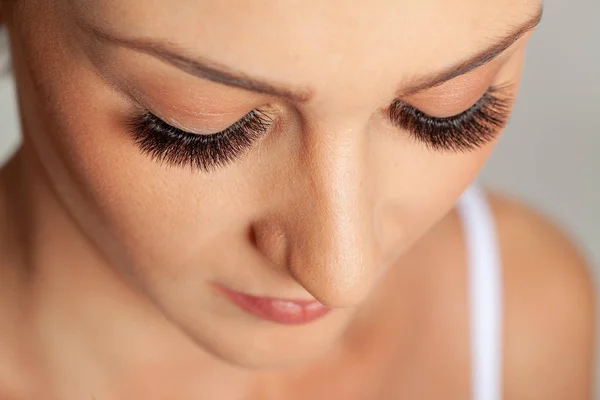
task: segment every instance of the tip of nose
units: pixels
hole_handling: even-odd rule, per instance
[[[272,223],[257,226],[255,235],[257,248],[275,265],[292,278],[305,290],[327,308],[353,308],[362,303],[368,295],[380,272],[380,261],[379,245],[371,233],[370,223],[353,224],[346,219],[329,217],[318,219],[314,218],[304,219],[296,225],[288,226]]]
[[[361,275],[351,279],[347,277],[344,279],[331,279],[299,280],[299,282],[316,300],[328,308],[335,309],[354,308],[362,304],[368,295],[373,284],[373,277],[368,277]]]

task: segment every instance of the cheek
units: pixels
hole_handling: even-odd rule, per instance
[[[385,168],[382,164],[378,169],[390,171],[382,176],[383,181],[381,185],[386,188],[386,196],[382,196],[379,208],[381,226],[379,230],[380,240],[388,260],[392,261],[422,236],[437,222],[451,210],[462,193],[474,180],[492,151],[495,142],[491,142],[479,149],[464,153],[441,153],[428,150],[423,146],[415,143],[406,143],[401,146],[386,146],[387,150],[381,150],[379,159],[386,163]]]
[[[106,228],[106,234],[126,251],[129,262],[137,268],[176,268],[191,263],[196,264],[209,249],[211,243],[240,233],[247,222],[249,209],[240,207],[226,194],[229,180],[225,177],[214,176],[210,178],[186,169],[158,163],[142,153],[134,144],[124,126],[116,121],[111,123],[104,113],[95,116],[83,113],[78,110],[71,110],[72,124],[86,125],[85,135],[77,134],[83,131],[79,129],[63,133],[71,137],[67,150],[70,154],[69,162],[75,175],[74,179],[88,206]],[[238,189],[237,198],[242,196]]]
[[[415,187],[419,188],[410,199],[407,208],[411,210],[411,218],[419,222],[422,228],[417,231],[422,231],[447,213],[453,206],[462,193],[474,180],[490,154],[493,144],[489,144],[482,148],[465,154],[431,154],[426,157],[426,164],[420,169],[418,177],[419,181],[415,183]]]
[[[31,74],[24,68],[17,68],[20,95],[27,106],[23,109],[24,131],[55,191],[70,213],[114,265],[129,269],[175,266],[198,257],[211,241],[233,231],[240,231],[249,211],[235,203],[226,195],[229,179],[213,176],[209,179],[186,170],[160,165],[141,153],[129,136],[124,121],[131,106],[114,93],[83,62],[63,62],[60,70],[51,67],[59,62],[50,54],[38,59],[32,56]],[[64,61],[73,55],[62,53],[60,47],[57,52]]]
[[[195,259],[210,242],[241,230],[253,208],[240,206],[239,198],[243,198],[246,191],[226,176],[212,175],[208,177],[182,169],[160,165],[141,153],[130,138],[124,123],[132,108],[131,104],[113,91],[95,72],[93,67],[77,48],[68,46],[68,39],[48,38],[44,31],[65,33],[57,26],[44,26],[54,19],[38,18],[43,23],[34,29],[16,33],[15,68],[22,103],[27,105],[22,111],[26,138],[39,159],[55,191],[71,214],[114,264],[131,268],[177,265]]]
[[[68,143],[63,142],[60,151],[70,154],[63,161],[70,171],[70,175],[60,177],[55,186],[69,186],[68,190],[75,193],[79,202],[71,205],[72,211],[91,237],[108,252],[119,249],[110,256],[119,257],[115,264],[138,270],[146,270],[155,273],[159,270],[175,270],[202,262],[214,242],[231,241],[232,237],[241,238],[244,227],[248,220],[248,209],[237,206],[213,180],[204,178],[184,169],[160,165],[141,153],[129,138],[123,127],[118,125],[111,126],[96,120],[94,116],[70,110],[71,125],[88,125],[86,130],[62,131],[61,135],[70,137]]]

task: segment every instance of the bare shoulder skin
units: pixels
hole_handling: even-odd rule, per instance
[[[494,215],[501,255],[504,292],[504,324],[503,387],[505,399],[591,399],[593,391],[595,316],[594,291],[589,269],[579,251],[565,234],[546,218],[522,203],[497,193],[489,193],[488,198]],[[445,327],[449,336],[458,337],[454,342],[440,336],[426,345],[435,347],[424,376],[420,376],[418,389],[429,388],[424,392],[405,392],[407,384],[398,377],[397,382],[404,388],[400,393],[411,398],[467,398],[470,375],[466,321],[470,316],[461,311],[467,309],[464,243],[459,219],[455,213],[451,213],[431,232],[432,243],[426,237],[417,249],[422,246],[424,253],[438,252],[437,256],[423,256],[418,259],[426,265],[445,265],[452,270],[435,269],[438,281],[447,282],[432,288],[438,295],[438,307],[432,314],[434,322],[431,328]],[[447,378],[460,387],[452,395],[440,387],[447,388]],[[444,350],[434,345],[438,341],[445,342],[448,347]],[[423,384],[428,381],[444,382],[441,386]],[[423,328],[419,333],[426,336],[427,329]],[[456,373],[465,367],[466,374]],[[457,358],[452,359],[452,354],[460,354]],[[398,296],[393,290],[391,296]]]
[[[500,236],[506,287],[505,300],[507,309],[505,329],[506,341],[504,373],[507,399],[592,399],[593,362],[594,358],[594,291],[589,269],[580,252],[572,243],[554,224],[522,204],[498,195],[492,195],[492,203]]]
[[[594,290],[589,269],[579,251],[565,234],[545,217],[520,202],[497,193],[489,193],[488,197],[494,216],[501,254],[504,296],[503,390],[505,399],[591,399],[593,391],[595,316]],[[437,293],[436,307],[430,316],[434,322],[428,327],[435,332],[424,347],[435,349],[423,352],[421,361],[426,363],[425,374],[414,379],[421,383],[412,391],[406,392],[407,384],[400,376],[396,376],[396,383],[401,387],[398,398],[443,398],[456,399],[467,398],[470,379],[467,322],[470,316],[462,311],[467,310],[464,240],[459,219],[455,213],[451,213],[416,247],[415,256],[421,266],[443,265],[450,268],[450,272],[441,268],[433,269],[439,283],[428,289]],[[419,335],[428,337],[427,324],[419,329]],[[399,358],[406,362],[405,349],[400,348]],[[398,297],[398,291],[390,288],[390,297]],[[439,385],[425,385],[427,381],[444,382]],[[446,390],[453,385],[446,380],[452,381],[456,390],[452,393]],[[444,327],[447,337],[438,334],[440,327]],[[436,345],[440,341],[447,346],[443,349]],[[436,251],[436,256],[426,255]],[[395,371],[404,371],[402,366]],[[448,341],[448,336],[456,338]]]

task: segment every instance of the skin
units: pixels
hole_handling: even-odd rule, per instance
[[[374,1],[349,7],[342,1],[312,2],[175,1],[133,0],[21,0],[2,3],[2,18],[9,31],[25,144],[0,173],[1,265],[0,393],[2,398],[112,399],[143,398],[275,399],[280,398],[468,398],[470,372],[464,243],[454,204],[488,157],[496,140],[468,152],[434,151],[388,122],[385,111],[400,92],[403,101],[433,116],[450,116],[469,108],[492,84],[505,86],[510,97],[516,94],[528,32],[491,62],[433,88],[406,94],[411,85],[484,49],[538,13],[538,1]],[[584,399],[589,395],[592,346],[592,291],[582,258],[557,229],[519,204],[492,196],[501,245],[506,296],[504,383],[506,399]],[[203,135],[222,130],[256,107],[267,112],[275,121],[272,129],[233,163],[209,172],[158,163],[140,151],[127,132],[127,121],[138,109],[150,110],[175,126]],[[117,44],[106,37],[157,39],[194,56],[303,94],[297,101],[228,86],[192,76],[155,57]],[[333,309],[325,318],[307,325],[287,326],[264,322],[240,310],[212,289],[212,283],[259,296],[316,299]]]

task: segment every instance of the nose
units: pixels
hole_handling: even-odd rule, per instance
[[[366,146],[358,140],[350,138],[344,142],[326,145],[322,143],[309,146],[280,179],[285,179],[285,183],[278,186],[288,194],[277,213],[279,217],[264,225],[257,234],[263,252],[272,259],[277,258],[279,264],[283,264],[291,277],[320,302],[331,308],[355,307],[366,297],[378,275],[380,252],[376,238],[375,192],[367,173]]]

